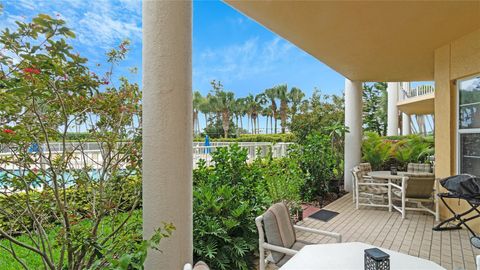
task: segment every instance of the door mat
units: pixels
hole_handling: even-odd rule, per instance
[[[323,209],[322,209],[311,215],[308,217],[312,218],[326,222],[338,215],[339,213],[336,212]]]

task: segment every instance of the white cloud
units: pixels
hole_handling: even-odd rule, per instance
[[[92,46],[96,45],[105,48],[110,47],[120,40],[128,38],[131,39],[141,39],[141,35],[142,31],[141,27],[132,21],[123,21],[115,18],[111,15],[107,15],[105,14],[101,15],[98,13],[89,11],[84,14],[83,18],[79,20],[74,28],[76,31],[80,42]]]
[[[17,2],[16,4],[25,9],[34,10],[36,6],[35,7],[35,2],[37,1],[27,0],[17,0]]]
[[[40,13],[44,13],[53,16],[59,15],[76,34],[78,38],[76,42],[83,46],[106,48],[110,48],[116,45],[122,40],[128,38],[133,40],[137,39],[141,39],[141,0],[135,0],[53,0],[43,1],[21,0],[7,0],[4,4],[5,12],[2,17],[7,18],[0,21],[0,27],[12,26],[15,20],[25,20],[20,16],[26,16],[30,18]]]
[[[227,83],[234,80],[256,79],[254,77],[270,72],[275,72],[275,68],[281,63],[292,61],[291,49],[293,45],[278,37],[268,41],[260,41],[259,38],[253,38],[239,44],[235,44],[213,50],[209,48],[199,53],[198,59],[194,59],[194,76],[203,82],[207,82],[213,79],[219,79]]]

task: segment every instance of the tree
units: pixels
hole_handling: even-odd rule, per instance
[[[253,133],[253,131],[251,131],[251,123],[252,115],[251,104],[256,101],[255,100],[254,96],[251,94],[249,94],[245,99],[245,108],[247,116],[247,123],[248,127],[247,130]]]
[[[343,97],[332,95],[322,95],[316,88],[308,102],[303,102],[302,104],[300,113],[290,122],[290,130],[295,134],[298,141],[303,141],[307,136],[313,132],[327,132],[328,127],[337,127],[344,124],[344,101]],[[329,132],[324,135],[331,135]],[[343,138],[339,139],[343,141]]]
[[[201,106],[204,101],[204,98],[199,91],[194,91],[193,98],[193,130],[194,134],[199,134],[200,132],[199,113]]]
[[[270,101],[270,106],[272,113],[272,119],[274,119],[274,132],[277,133],[277,120],[278,114],[276,100],[277,96],[277,92],[275,88],[270,88],[265,90],[265,95]]]
[[[244,98],[239,98],[235,100],[234,109],[234,113],[236,121],[235,123],[237,128],[237,136],[239,135],[238,133],[240,130],[241,127],[243,130],[243,124],[242,117],[245,115],[246,111],[246,104],[245,106],[246,99]]]
[[[128,41],[122,42],[118,48],[110,50],[106,55],[110,68],[102,77],[94,73],[88,68],[88,60],[74,52],[68,41],[76,36],[62,21],[40,13],[31,23],[17,22],[17,30],[5,29],[0,36],[2,51],[0,58],[0,120],[0,144],[8,150],[9,154],[0,156],[0,183],[3,188],[0,192],[0,231],[2,252],[8,252],[19,264],[19,268],[28,269],[28,262],[15,251],[32,253],[41,258],[42,270],[112,269],[122,260],[129,268],[143,264],[147,244],[141,240],[141,222],[131,222],[140,203],[141,193],[142,159],[141,128],[142,116],[141,93],[139,86],[122,77],[117,82],[112,80],[112,71],[119,61],[124,59],[128,50]],[[84,140],[68,141],[68,131],[74,124],[81,124],[94,140],[91,144],[99,149],[99,157],[92,156]],[[18,174],[10,168],[15,168],[23,173]],[[16,237],[19,232],[23,237]]]
[[[257,134],[258,132],[258,127],[257,123],[258,115],[262,112],[263,108],[263,106],[266,102],[265,94],[261,93],[257,95],[256,94],[254,101],[251,103],[252,117],[254,124],[254,134]]]
[[[289,99],[291,103],[290,112],[291,116],[291,120],[294,121],[294,118],[297,113],[305,95],[302,91],[302,90],[296,87],[292,87],[289,93]]]
[[[204,115],[205,122],[205,126],[206,128],[209,124],[209,120],[210,114],[212,111],[212,106],[210,102],[211,98],[211,95],[209,94],[201,100],[201,102],[198,107],[199,111],[203,113]]]
[[[269,120],[272,116],[272,112],[270,108],[268,107],[264,107],[261,112],[262,116],[266,117],[266,121],[264,122],[266,122],[265,133],[269,134]]]
[[[214,95],[213,102],[216,111],[221,117],[224,134],[224,138],[228,138],[228,133],[230,126],[230,120],[231,114],[235,104],[235,98],[233,92],[226,92],[223,90],[223,86],[220,82],[216,82],[215,80],[211,82],[213,90],[212,90]]]
[[[369,131],[374,132],[382,136],[386,136],[387,124],[387,89],[387,84],[383,82],[377,82],[372,85],[364,84],[363,89],[363,119],[364,127],[365,131]]]
[[[286,128],[287,122],[287,114],[289,109],[288,105],[289,101],[289,96],[288,89],[286,84],[281,84],[283,85],[276,86],[275,89],[276,95],[277,97],[280,101],[280,112],[281,128],[281,132],[284,133]]]

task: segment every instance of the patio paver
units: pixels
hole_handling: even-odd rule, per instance
[[[406,219],[402,220],[400,213],[394,211],[390,213],[385,209],[361,207],[359,211],[355,209],[351,194],[347,194],[323,208],[341,213],[328,222],[324,222],[309,218],[304,219],[299,225],[341,233],[345,242],[358,241],[378,246],[434,261],[447,269],[464,269],[468,270],[475,269],[475,256],[480,254],[480,250],[470,246],[469,235],[466,229],[438,232],[431,230],[435,223],[432,215],[419,212],[407,211]],[[299,233],[297,238],[316,243],[333,243],[332,239],[307,233]]]

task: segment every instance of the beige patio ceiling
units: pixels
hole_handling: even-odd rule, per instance
[[[480,1],[334,1],[238,1],[226,0],[227,3],[304,50],[351,80],[372,81],[414,81],[433,80],[434,66],[434,50],[480,27]]]

